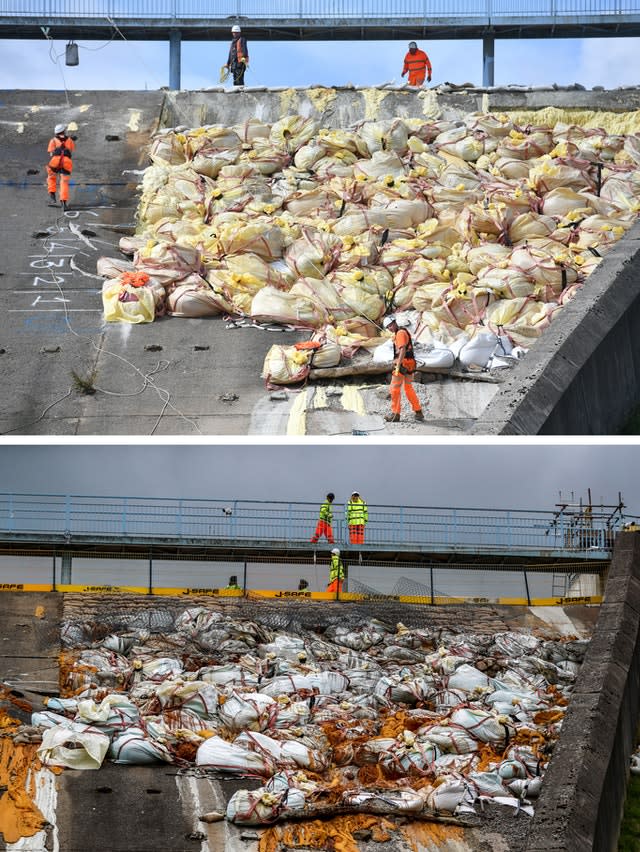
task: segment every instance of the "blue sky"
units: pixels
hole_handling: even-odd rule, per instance
[[[124,42],[118,39],[110,42],[79,41],[80,65],[71,68],[64,63],[65,41],[48,41],[44,37],[40,40],[4,41],[0,85],[1,89],[157,89],[169,83],[169,44],[164,42]],[[374,85],[390,81],[403,82],[400,75],[407,43],[405,39],[381,42],[249,42],[250,66],[245,81],[249,86]],[[605,39],[496,40],[495,85],[519,84],[536,86],[579,83],[588,88],[598,85],[607,88],[640,85],[640,38],[611,38]],[[434,69],[432,86],[444,82],[482,84],[482,46],[480,41],[418,41],[429,55]],[[217,85],[220,67],[226,60],[229,41],[219,42],[182,42],[181,89],[199,89]]]

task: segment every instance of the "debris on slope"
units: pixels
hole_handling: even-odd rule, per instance
[[[103,290],[106,319],[142,323],[159,316],[200,317],[222,314],[254,323],[306,329],[312,347],[272,346],[266,357],[262,375],[269,384],[291,384],[307,377],[312,368],[348,366],[354,376],[377,365],[383,373],[392,360],[389,335],[379,327],[383,315],[394,310],[412,331],[421,368],[473,370],[506,367],[522,356],[565,304],[573,298],[609,249],[632,225],[640,208],[640,136],[581,125],[575,114],[551,124],[517,122],[507,114],[470,113],[462,120],[399,119],[363,122],[345,130],[321,128],[317,120],[292,114],[269,126],[253,118],[241,125],[171,129],[156,135],[149,151],[152,163],[143,176],[137,236],[121,239],[121,250],[133,256],[132,269],[101,259],[97,268],[107,278]]]
[[[419,628],[352,616],[291,632],[198,606],[183,610],[162,633],[137,628],[95,640],[95,628],[78,623],[64,626],[66,646],[61,665],[62,698],[49,698],[46,711],[32,714],[32,723],[42,733],[38,756],[46,766],[98,769],[105,759],[124,764],[172,763],[186,771],[208,772],[219,778],[260,778],[261,788],[237,790],[227,804],[226,819],[243,826],[267,826],[282,820],[311,820],[328,815],[406,817],[467,826],[480,824],[484,802],[491,802],[530,816],[586,647],[586,641],[544,641],[528,633],[507,632],[488,635]]]

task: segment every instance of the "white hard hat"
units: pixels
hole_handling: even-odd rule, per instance
[[[333,548],[331,551],[332,554],[340,554],[340,550],[337,548]]]
[[[396,317],[393,315],[389,315],[385,317],[384,318],[382,324],[384,329],[391,327],[389,326],[395,322],[396,322]]]
[[[234,33],[240,33],[241,31],[241,29],[239,25],[236,24],[232,26],[231,32]]]
[[[60,133],[65,132],[67,128],[67,124],[57,124],[54,129],[54,134],[57,135]]]

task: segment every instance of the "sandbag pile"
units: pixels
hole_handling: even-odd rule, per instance
[[[391,311],[410,311],[415,340],[427,351],[449,349],[456,360],[466,346],[465,369],[486,368],[495,355],[499,367],[510,362],[513,347],[528,348],[581,286],[609,249],[632,225],[640,208],[640,135],[623,136],[569,124],[518,126],[506,115],[473,113],[460,120],[397,119],[365,122],[345,130],[322,129],[318,120],[292,114],[271,125],[252,119],[241,125],[170,129],[156,136],[150,148],[151,165],[143,175],[137,236],[121,239],[121,249],[133,257],[133,269],[148,276],[155,299],[130,298],[117,265],[103,264],[105,314],[110,321],[145,322],[166,311],[169,316],[198,317],[226,314],[308,330],[313,341],[331,344],[331,365],[339,347],[342,364],[357,352],[371,352],[388,338],[380,329],[381,317]],[[295,382],[317,363],[317,352],[276,346],[268,353],[262,375],[273,384]]]
[[[46,711],[33,714],[32,723],[43,733],[38,755],[45,765],[97,770],[105,759],[124,764],[172,764],[198,767],[225,777],[259,776],[263,783],[259,790],[238,790],[227,803],[226,818],[243,825],[268,824],[295,814],[312,818],[333,806],[343,812],[386,814],[474,814],[484,798],[526,810],[538,792],[586,647],[586,641],[544,641],[525,633],[474,635],[343,617],[318,632],[304,629],[295,635],[199,606],[183,610],[165,634],[136,630],[88,644],[80,624],[62,634],[73,647],[65,651],[61,673],[65,697],[49,699]]]

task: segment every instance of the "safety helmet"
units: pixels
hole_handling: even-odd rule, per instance
[[[411,41],[408,45],[409,48],[416,48],[417,50],[417,45],[415,41]]]
[[[232,26],[231,32],[234,33],[240,33],[241,31],[241,29],[239,25],[236,24]]]
[[[396,317],[393,315],[389,315],[385,317],[384,318],[382,324],[384,329],[386,329],[390,327],[395,321],[396,323]]]
[[[54,129],[54,134],[57,135],[66,131],[68,125],[64,124],[57,124]]]
[[[360,492],[356,491],[353,491],[351,495],[352,497],[355,496],[360,496]]]
[[[337,548],[333,548],[331,551],[332,555],[333,554],[339,555],[340,554],[340,550]]]

